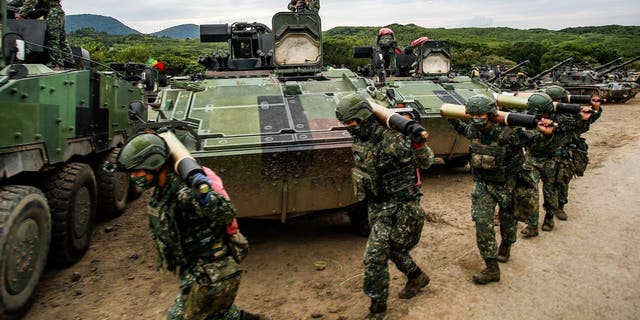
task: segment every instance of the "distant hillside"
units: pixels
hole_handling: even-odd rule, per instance
[[[111,35],[117,35],[140,34],[140,32],[129,27],[114,18],[105,16],[89,14],[81,14],[77,15],[66,15],[66,32],[69,33],[84,28],[92,28],[98,31],[105,32]]]
[[[105,16],[89,14],[80,14],[78,15],[70,15],[66,16],[66,32],[69,33],[85,28],[91,28],[101,32],[105,32],[110,35],[119,35],[142,34],[142,33],[125,25],[115,18]],[[154,33],[148,34],[152,36],[173,38],[178,39],[199,38],[199,26],[194,24],[184,24],[165,29]]]
[[[184,39],[191,38],[189,39],[199,38],[199,26],[195,24],[184,24],[165,29],[161,31],[150,34],[151,35],[161,37],[166,37],[180,39]]]

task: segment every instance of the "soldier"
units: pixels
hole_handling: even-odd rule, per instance
[[[522,148],[535,141],[547,139],[547,135],[552,135],[553,128],[549,126],[551,121],[540,121],[537,128],[541,133],[530,133],[520,129],[515,129],[491,121],[498,113],[495,101],[483,95],[473,95],[466,103],[466,113],[472,116],[470,123],[455,119],[448,120],[456,131],[471,140],[470,166],[474,184],[471,195],[472,201],[471,215],[476,225],[476,237],[477,245],[486,265],[485,269],[473,276],[473,281],[477,284],[486,284],[490,282],[496,282],[500,280],[500,272],[498,262],[507,262],[510,256],[510,250],[517,237],[517,222],[513,210],[513,190],[515,183],[516,173],[521,170],[524,159]],[[499,248],[496,243],[494,225],[494,215],[496,203],[499,207],[499,214],[501,241]]]
[[[380,28],[376,40],[376,51],[382,54],[384,61],[384,66],[389,75],[394,75],[396,68],[396,53],[399,53],[401,51],[394,37],[394,33],[392,29],[388,28]]]
[[[541,142],[541,143],[531,145],[528,149],[527,165],[532,168],[532,188],[536,191],[531,194],[537,203],[539,198],[538,187],[539,181],[542,180],[544,201],[543,206],[546,213],[542,227],[542,231],[549,231],[553,230],[554,226],[553,216],[556,212],[558,207],[558,197],[556,181],[557,164],[556,161],[556,151],[561,145],[565,137],[573,130],[574,126],[571,120],[565,115],[555,113],[552,100],[546,93],[533,93],[527,100],[528,112],[538,117],[551,120],[559,124],[559,128],[555,133],[556,139]],[[526,238],[538,236],[539,208],[530,215],[525,228],[521,232]]]
[[[134,137],[124,145],[117,159],[118,170],[131,172],[131,177],[137,186],[147,189],[155,187],[148,206],[151,234],[158,252],[158,268],[177,273],[180,281],[180,290],[168,314],[167,319],[228,319],[257,320],[270,318],[240,310],[233,304],[239,287],[241,271],[238,263],[247,254],[248,242],[240,233],[235,222],[235,209],[222,188],[215,191],[209,191],[204,197],[198,192],[188,187],[186,183],[171,170],[172,166],[168,147],[164,139],[154,133],[144,133]],[[191,185],[198,186],[204,183],[215,186],[222,186],[221,182],[212,172],[210,176],[219,181],[212,181],[205,175],[198,173],[193,177]]]
[[[54,67],[63,67],[74,63],[70,48],[66,41],[65,24],[65,15],[61,5],[61,0],[14,0],[9,3],[10,6],[20,7],[17,15],[17,19],[30,18],[38,18],[43,15],[46,21],[45,46],[49,49],[51,62]]]
[[[385,319],[389,286],[388,260],[392,260],[399,270],[407,276],[408,280],[399,296],[402,300],[414,297],[431,280],[416,264],[410,256],[410,250],[419,242],[425,218],[425,213],[420,204],[421,194],[417,168],[426,168],[431,164],[433,155],[430,148],[423,142],[414,144],[399,132],[386,128],[375,119],[371,105],[356,93],[344,97],[336,109],[336,117],[345,125],[347,130],[353,137],[353,150],[355,165],[353,171],[354,187],[358,200],[367,201],[368,209],[368,217],[371,228],[364,255],[364,293],[371,298],[370,312],[367,319]]]
[[[304,11],[319,12],[320,8],[320,0],[291,0],[289,4],[288,5],[288,9],[293,12]]]
[[[596,121],[601,115],[601,99],[598,97],[591,97],[591,106],[583,107],[583,110],[588,114],[590,114],[589,123],[584,123],[567,138],[565,143],[560,148],[557,152],[560,156],[557,160],[556,181],[558,188],[558,207],[554,216],[560,220],[567,220],[568,216],[564,210],[564,207],[568,201],[568,194],[569,184],[574,175],[582,176],[587,165],[588,161],[587,153],[588,149],[585,139],[579,136],[590,128],[590,124]],[[545,91],[553,101],[562,102],[567,102],[568,95],[565,89],[556,85],[548,87]],[[582,117],[574,119],[579,123]]]

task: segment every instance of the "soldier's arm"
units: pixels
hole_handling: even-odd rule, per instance
[[[223,196],[212,190],[209,195],[209,199],[205,204],[201,204],[198,200],[200,199],[200,195],[196,194],[193,190],[187,187],[185,187],[178,191],[178,204],[184,211],[208,219],[221,225],[225,225],[232,222],[232,221],[235,216],[235,209],[231,201],[228,200]]]
[[[448,119],[449,124],[450,124],[455,131],[462,135],[466,137],[468,137],[468,133],[470,126],[469,124],[461,120],[457,119]]]
[[[23,0],[25,1],[19,1],[24,3],[23,4],[19,11],[19,15],[23,16],[24,17],[26,16],[33,11],[35,11],[37,4],[37,0]]]

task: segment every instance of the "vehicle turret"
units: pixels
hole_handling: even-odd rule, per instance
[[[620,64],[614,66],[596,73],[595,78],[600,78],[607,74],[624,67],[639,60],[640,60],[640,55],[636,57],[631,59],[630,60]]]
[[[552,72],[562,66],[570,62],[575,58],[571,57],[570,57],[551,67],[531,77],[526,79],[526,84],[530,86],[536,86],[536,81],[546,75]]]
[[[598,72],[610,66],[623,60],[623,58],[621,57],[619,57],[615,59],[602,65],[597,67],[592,70],[594,72]]]
[[[498,81],[503,77],[510,74],[514,71],[523,66],[530,63],[528,59],[521,62],[499,74],[496,74],[487,80],[489,82],[493,82]]]

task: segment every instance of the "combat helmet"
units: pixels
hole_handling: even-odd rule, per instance
[[[533,93],[528,99],[527,103],[528,109],[531,114],[538,115],[548,115],[552,113],[554,109],[553,101],[550,96],[545,93]]]
[[[150,133],[143,133],[133,137],[124,145],[119,154],[117,160],[118,169],[122,171],[149,170],[154,170],[159,168],[165,163],[169,156],[169,149],[164,139],[156,134]]]
[[[491,99],[484,95],[480,94],[476,94],[468,99],[465,105],[465,113],[473,115],[485,114],[496,115],[498,112],[496,102],[492,99]]]
[[[564,88],[561,87],[556,85],[553,85],[546,88],[545,93],[554,101],[559,101],[566,100],[568,96],[567,97],[567,93]]]
[[[357,94],[353,93],[342,97],[335,111],[336,116],[340,122],[344,122],[352,120],[357,120],[362,121],[369,118],[373,115],[373,110],[370,104],[361,96]]]

